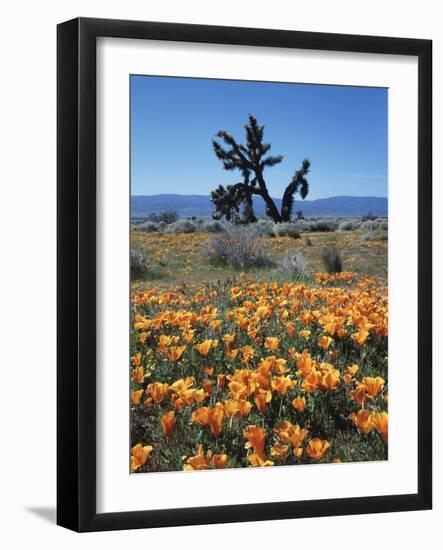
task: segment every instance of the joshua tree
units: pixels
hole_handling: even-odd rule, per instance
[[[281,212],[277,208],[268,191],[264,176],[264,168],[274,166],[283,160],[282,155],[274,156],[270,155],[266,156],[271,148],[271,143],[263,143],[264,125],[258,125],[256,118],[249,114],[248,123],[244,125],[246,132],[246,145],[239,144],[230,133],[223,131],[218,132],[217,137],[224,141],[225,149],[216,139],[212,142],[215,154],[222,162],[225,170],[238,170],[242,173],[243,181],[226,187],[220,185],[216,190],[211,193],[211,199],[215,206],[214,217],[218,218],[225,217],[232,220],[233,214],[238,215],[240,203],[244,205],[243,218],[244,222],[256,221],[252,205],[252,195],[259,195],[265,202],[267,215],[271,217],[274,222],[290,221],[291,217],[295,193],[299,192],[303,200],[308,195],[308,183],[306,179],[310,166],[308,158],[304,160],[300,169],[296,171],[292,179],[283,193]]]

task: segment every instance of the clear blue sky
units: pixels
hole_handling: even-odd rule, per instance
[[[271,154],[281,154],[285,158],[280,164],[266,170],[265,175],[271,196],[279,197],[304,157],[310,158],[312,168],[308,178],[310,185],[308,200],[338,195],[369,196],[387,197],[387,89],[335,86],[140,76],[131,76],[131,195],[151,195],[163,193],[196,194],[206,195],[219,184],[225,185],[241,181],[240,173],[225,171],[213,152],[211,140],[219,130],[230,131],[238,141],[244,142],[244,125],[250,112],[265,126],[265,140],[272,143]]]

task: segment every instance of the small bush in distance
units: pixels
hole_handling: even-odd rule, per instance
[[[321,255],[322,262],[324,267],[325,271],[330,274],[343,272],[343,261],[339,251],[336,246],[332,246],[332,247],[324,249]]]
[[[134,249],[130,248],[130,269],[131,279],[144,279],[147,275],[149,271],[147,255],[143,250],[139,249]]]
[[[163,222],[167,224],[175,223],[178,219],[178,214],[176,211],[171,210],[158,213],[151,213],[146,220],[158,223],[159,222]]]
[[[372,221],[377,219],[377,217],[371,210],[364,215],[363,214],[362,219],[361,217],[362,222],[368,221]]]
[[[300,238],[300,234],[298,229],[294,223],[278,223],[274,225],[274,232],[276,236],[281,237],[290,237],[295,239]]]
[[[214,262],[232,266],[238,269],[266,267],[272,266],[274,263],[267,249],[265,242],[256,229],[252,226],[234,226],[223,233],[216,234],[213,238],[207,250],[207,254],[210,260]]]
[[[306,275],[306,263],[303,254],[296,254],[298,255],[284,257],[278,264],[277,271],[286,277],[291,280],[298,280],[303,279]]]
[[[340,223],[339,227],[339,231],[352,231],[358,229],[360,226],[360,222],[356,220],[345,220]]]
[[[160,230],[160,226],[158,223],[150,221],[145,221],[145,222],[137,226],[138,231],[151,232],[157,232]]]
[[[265,237],[275,237],[274,228],[275,223],[270,220],[266,219],[260,219],[256,222],[255,227],[258,235]]]
[[[179,220],[172,223],[167,226],[166,231],[169,233],[193,233],[197,230],[197,226],[195,222],[188,220]]]
[[[226,227],[225,226],[221,221],[215,220],[211,220],[203,223],[203,231],[211,233],[221,233],[226,231]]]
[[[320,220],[311,222],[310,225],[310,231],[315,232],[331,232],[335,231],[338,227],[338,223],[337,222],[333,220],[329,220],[325,219],[326,220]]]

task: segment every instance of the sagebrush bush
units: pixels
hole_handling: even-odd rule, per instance
[[[378,230],[366,233],[362,236],[362,240],[365,241],[384,241],[388,240],[388,233],[387,231],[379,230]]]
[[[359,228],[360,226],[360,222],[356,220],[345,220],[340,223],[338,227],[339,231],[353,231]]]
[[[300,219],[293,223],[299,232],[306,232],[310,230],[310,222],[304,219]]]
[[[283,275],[291,280],[297,280],[302,279],[307,275],[306,262],[304,256],[300,253],[292,256],[287,256],[280,260],[277,265],[277,271]]]
[[[322,219],[310,222],[309,227],[310,231],[315,232],[333,232],[337,230],[338,226],[338,222],[334,220]]]
[[[267,237],[275,237],[274,228],[275,223],[270,220],[264,219],[260,219],[256,222],[255,227],[257,232],[260,236]]]
[[[238,269],[265,267],[272,266],[274,263],[269,253],[265,241],[254,226],[233,226],[224,233],[219,233],[214,236],[207,249],[207,254],[211,261],[228,265]]]
[[[377,221],[373,220],[366,220],[368,221],[364,221],[361,225],[361,228],[365,231],[373,231],[379,228],[379,224]]]
[[[361,217],[362,222],[375,220],[378,217],[371,211],[370,211],[366,214]]]
[[[226,227],[224,223],[218,220],[211,220],[203,223],[202,227],[202,231],[208,232],[211,233],[221,233],[226,231]]]
[[[194,233],[198,228],[197,224],[193,221],[189,220],[179,220],[175,222],[168,225],[165,232],[171,233],[169,232],[176,233]]]
[[[143,250],[139,249],[134,249],[130,248],[130,267],[131,279],[144,279],[147,275],[149,271],[149,267],[147,255]]]
[[[281,237],[285,237],[300,238],[300,233],[298,229],[294,223],[278,223],[274,225],[274,232],[276,236]]]
[[[157,232],[160,230],[160,226],[158,223],[151,221],[146,221],[143,223],[138,225],[137,228],[139,231],[150,232]]]
[[[330,274],[343,272],[343,261],[340,252],[336,246],[331,246],[331,247],[324,249],[321,255],[321,258],[325,271]]]
[[[172,210],[162,212],[158,213],[151,213],[148,217],[148,221],[151,221],[157,223],[163,222],[166,224],[170,224],[178,220],[178,214],[176,211]]]

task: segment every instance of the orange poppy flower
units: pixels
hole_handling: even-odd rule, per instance
[[[323,335],[318,339],[317,346],[326,351],[330,346],[333,340],[331,337],[324,335]]]
[[[351,413],[348,417],[358,429],[362,433],[366,435],[370,432],[373,427],[372,417],[372,413],[371,413],[364,409],[360,409],[357,414],[355,412]]]
[[[142,384],[144,380],[144,368],[141,366],[139,366],[132,371],[132,377],[135,383]]]
[[[236,400],[238,400],[242,398],[247,396],[247,389],[246,385],[240,382],[238,382],[234,380],[235,381],[232,381],[228,384],[229,392],[232,398]]]
[[[161,417],[161,426],[166,437],[172,437],[175,421],[175,415],[174,411],[169,411]]]
[[[271,461],[263,457],[259,456],[255,453],[251,453],[247,455],[247,459],[252,467],[266,467],[273,466],[274,462]]]
[[[326,453],[330,447],[329,441],[325,440],[320,440],[319,438],[315,438],[310,440],[306,448],[306,454],[312,459],[316,460],[320,460]]]
[[[359,331],[351,335],[351,338],[358,344],[356,345],[362,346],[366,341],[370,333],[366,330],[359,330]]]
[[[221,403],[217,403],[213,408],[208,410],[208,423],[207,423],[210,428],[212,435],[219,436],[222,430],[222,424],[224,416],[224,408]]]
[[[327,372],[323,376],[321,381],[321,385],[322,389],[331,391],[336,388],[340,380],[340,374],[338,370],[336,369],[332,369]]]
[[[245,445],[245,448],[253,448],[254,453],[259,457],[263,458],[265,443],[265,433],[263,429],[258,427],[254,425],[250,425],[242,432],[248,441]]]
[[[131,472],[136,471],[139,467],[144,465],[147,461],[153,449],[153,446],[143,446],[140,443],[135,445],[135,446],[131,448]]]
[[[212,392],[212,381],[210,380],[205,380],[204,382],[203,380],[202,386],[207,395],[210,395]]]
[[[194,346],[194,350],[195,348],[201,355],[206,356],[207,356],[212,346],[214,340],[208,339],[203,342]]]
[[[362,384],[357,384],[357,385],[354,390],[350,392],[351,396],[358,405],[362,406],[366,396],[365,390],[365,386]]]
[[[385,380],[381,377],[364,377],[362,380],[362,384],[364,385],[365,391],[368,397],[372,398],[376,397],[385,386]]]
[[[345,372],[343,379],[346,384],[348,384],[351,382],[358,371],[359,370],[359,366],[355,364],[351,366],[346,367]]]
[[[303,412],[306,405],[306,399],[303,397],[296,397],[292,402],[292,407],[296,410],[300,412]]]
[[[289,445],[284,445],[280,443],[276,443],[272,448],[271,446],[270,455],[276,457],[277,460],[282,461],[286,458],[289,449]]]
[[[171,346],[167,351],[166,349],[166,354],[169,360],[174,362],[179,360],[186,349],[185,345],[181,346]]]
[[[245,400],[240,400],[238,403],[238,409],[241,416],[247,416],[249,413],[252,407],[252,405],[249,401]]]
[[[265,344],[264,344],[266,348],[272,351],[276,351],[279,347],[280,343],[279,338],[275,337],[266,337],[265,340]]]
[[[231,359],[235,359],[237,356],[240,350],[236,349],[227,348],[225,352],[227,356]]]
[[[301,447],[303,441],[306,436],[308,435],[309,431],[306,429],[301,428],[299,425],[293,425],[291,430],[289,432],[289,441],[294,448],[298,448]]]
[[[168,384],[165,384],[158,382],[147,385],[147,390],[148,392],[154,400],[155,402],[159,404],[164,398],[167,394],[169,390],[169,388]]]
[[[388,413],[384,412],[374,413],[372,419],[373,425],[386,444],[388,437]]]
[[[271,383],[272,390],[277,391],[278,395],[284,396],[289,389],[293,389],[296,385],[295,381],[288,377],[282,376],[274,376]]]
[[[267,405],[272,399],[272,393],[269,391],[258,389],[254,397],[254,400],[257,408],[261,414],[265,413],[267,409]]]
[[[141,390],[136,390],[131,392],[131,400],[133,404],[139,404],[140,402],[141,397],[144,391],[143,389]]]

